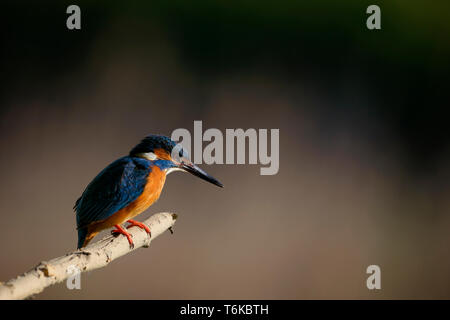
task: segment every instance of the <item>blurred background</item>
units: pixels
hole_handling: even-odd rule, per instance
[[[69,290],[62,284],[47,289],[36,299],[248,299],[450,298],[450,133],[448,121],[450,66],[450,3],[446,1],[330,1],[153,1],[75,1],[81,8],[81,31],[69,31],[66,27],[68,1],[2,2],[1,98],[0,121],[0,158],[2,183],[0,187],[0,281],[6,281],[41,262],[76,249],[75,215],[71,208],[88,183],[106,165],[125,154],[148,133],[170,134],[177,127],[193,131],[193,120],[203,120],[203,128],[280,128],[280,170],[276,176],[260,176],[259,165],[214,165],[201,167],[225,183],[222,190],[186,174],[170,174],[160,200],[138,219],[142,220],[161,210],[179,213],[173,236],[166,232],[146,250],[139,250],[99,270],[82,275],[82,290]],[[369,31],[366,27],[366,9],[371,3],[381,6],[381,30]],[[373,264],[381,266],[381,290],[368,291],[366,267]]]

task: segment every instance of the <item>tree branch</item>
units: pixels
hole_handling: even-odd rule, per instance
[[[173,226],[177,218],[177,214],[167,213],[158,213],[143,222],[151,229],[151,239],[145,231],[137,227],[133,227],[129,229],[129,233],[133,236],[134,248],[131,249],[126,238],[121,235],[117,237],[111,236],[107,236],[100,240],[80,250],[75,251],[49,261],[44,261],[29,271],[5,283],[0,283],[0,299],[24,299],[42,291],[47,287],[63,281],[69,277],[74,275],[72,270],[78,270],[84,272],[93,270],[104,267],[114,260],[141,247],[148,247],[151,241]]]

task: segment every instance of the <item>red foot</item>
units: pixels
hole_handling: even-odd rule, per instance
[[[122,234],[126,236],[130,245],[130,248],[134,248],[134,244],[131,237],[133,237],[130,234],[119,225],[115,225],[115,227],[116,229],[111,232],[113,235],[117,235]]]
[[[151,237],[151,232],[149,228],[144,224],[140,222],[133,220],[127,220],[128,224],[129,223],[131,224],[127,226],[127,229],[133,226],[136,226],[140,228],[145,230],[150,237]]]

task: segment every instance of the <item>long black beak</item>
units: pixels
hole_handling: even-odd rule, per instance
[[[223,184],[219,181],[205,172],[194,164],[192,163],[188,163],[185,162],[181,163],[180,168],[198,177],[215,185],[223,188]]]

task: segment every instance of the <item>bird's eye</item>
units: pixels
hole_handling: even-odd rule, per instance
[[[185,149],[183,148],[181,144],[178,144],[172,148],[171,154],[171,158],[174,160],[180,162],[183,157],[187,157],[187,153]]]
[[[184,149],[181,149],[179,153],[180,158],[189,158],[188,152]]]

